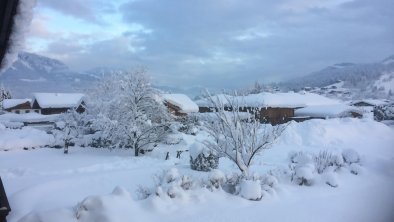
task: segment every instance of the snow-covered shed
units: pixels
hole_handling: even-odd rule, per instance
[[[199,111],[199,108],[196,103],[191,100],[187,95],[181,94],[162,94],[163,101],[171,113],[177,116],[185,116],[189,113],[194,113]]]
[[[85,111],[84,104],[84,94],[78,93],[33,93],[33,109],[41,109],[41,113],[45,115],[62,113],[72,108],[81,113]]]
[[[213,101],[216,101],[222,103],[225,109],[230,109],[230,102],[236,102],[240,107],[240,111],[254,113],[261,122],[268,122],[272,124],[280,124],[288,121],[295,116],[294,111],[299,108],[317,105],[328,105],[339,104],[339,101],[328,98],[317,94],[304,92],[300,93],[291,92],[285,93],[273,93],[263,92],[265,93],[253,94],[245,96],[232,96],[220,94],[212,97]],[[196,101],[199,107],[199,112],[211,112],[215,109],[210,99],[207,98]]]
[[[300,117],[308,119],[313,118],[319,118],[323,119],[328,118],[340,118],[347,117],[360,118],[363,116],[363,112],[357,108],[343,104],[333,104],[329,105],[322,105],[310,106],[302,108],[295,110],[295,115],[296,117]]]
[[[40,110],[38,109],[32,109],[31,104],[31,99],[4,99],[2,102],[2,106],[5,111],[14,113],[19,114],[28,113],[33,112],[40,113]]]

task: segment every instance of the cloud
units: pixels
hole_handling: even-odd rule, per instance
[[[44,0],[42,6],[53,8],[64,14],[70,15],[86,21],[95,22],[102,29],[88,34],[78,35],[70,30],[57,36],[45,29],[45,23],[35,23],[36,35],[52,35],[45,53],[64,58],[73,67],[81,69],[97,66],[129,67],[142,65],[148,67],[155,80],[161,84],[176,85],[205,85],[211,87],[215,86],[221,88],[242,86],[253,83],[257,79],[261,81],[277,81],[307,74],[332,64],[345,61],[358,62],[366,62],[377,61],[394,52],[394,29],[392,25],[394,18],[394,7],[390,0],[268,0],[264,1],[258,0],[202,0],[194,1],[174,0],[170,1],[150,0],[125,0],[118,4],[98,0],[78,1],[66,1],[73,6],[65,6],[59,1]]]

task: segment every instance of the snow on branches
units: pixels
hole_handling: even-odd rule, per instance
[[[144,152],[148,145],[162,140],[166,136],[169,126],[170,117],[164,106],[157,98],[157,92],[152,88],[144,70],[135,70],[137,71],[120,72],[112,75],[100,82],[91,93],[88,108],[91,114],[95,115],[92,125],[100,133],[102,138],[110,142],[117,147],[130,148],[134,149],[136,156]]]
[[[254,113],[246,112],[242,112],[243,108],[241,105],[242,97],[236,95],[234,96],[228,96],[224,95],[224,99],[208,95],[208,99],[213,106],[214,114],[212,119],[206,122],[206,129],[212,140],[206,140],[205,145],[209,148],[215,151],[221,156],[225,156],[235,163],[243,174],[247,175],[249,166],[251,165],[253,158],[263,150],[269,148],[281,134],[285,128],[283,125],[273,126],[266,124],[261,124],[259,120],[255,117]]]

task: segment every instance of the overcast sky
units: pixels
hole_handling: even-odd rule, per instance
[[[197,86],[225,88],[250,86],[255,80],[262,82],[279,81],[310,73],[335,63],[344,62],[376,62],[394,53],[394,0],[204,0],[69,0],[65,1],[51,0],[37,0],[31,32],[27,41],[27,51],[59,59],[75,70],[84,70],[99,66],[124,68],[147,67],[156,84],[180,87]]]

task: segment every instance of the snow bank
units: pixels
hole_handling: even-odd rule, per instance
[[[39,122],[48,121],[53,122],[58,120],[60,115],[58,114],[48,115],[44,115],[33,112],[29,113],[19,114],[12,113],[8,113],[0,115],[0,122]]]
[[[195,103],[187,96],[183,94],[162,94],[163,99],[167,102],[172,104],[180,108],[180,112],[183,113],[189,113],[198,112],[199,110],[199,109],[196,103]]]
[[[21,149],[25,148],[40,147],[47,145],[50,145],[54,143],[54,136],[47,134],[43,131],[28,127],[25,127],[21,129],[5,129],[0,126],[0,151],[5,150]]]
[[[94,196],[88,197],[81,202],[77,207],[76,213],[76,217],[79,222],[90,222],[94,221],[107,222],[118,222],[131,221],[138,220],[137,211],[135,204],[128,191],[123,188],[116,187],[112,193],[112,194],[100,196]]]

